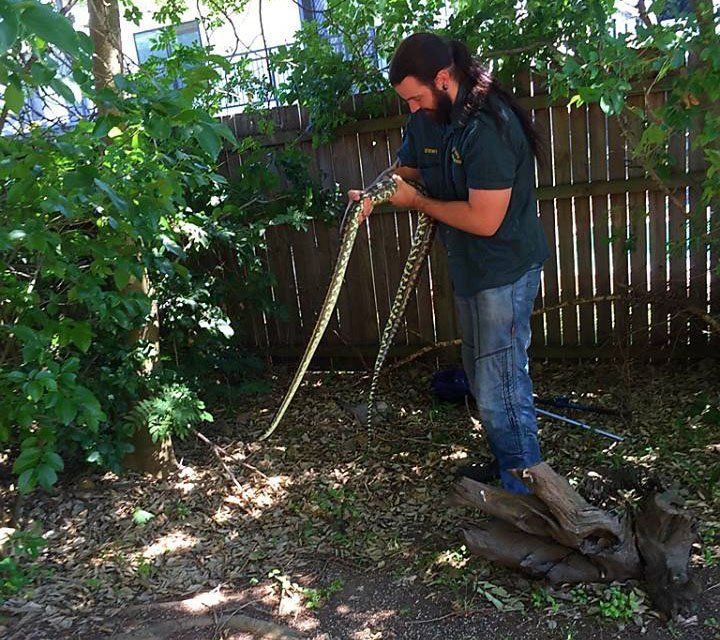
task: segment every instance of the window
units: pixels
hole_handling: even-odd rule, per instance
[[[301,21],[315,21],[318,25],[318,31],[327,38],[334,50],[345,58],[349,58],[349,53],[343,43],[341,35],[330,35],[323,26],[325,22],[325,12],[328,8],[327,0],[300,0],[298,3]],[[372,59],[377,67],[379,65],[378,56],[375,46],[375,29],[369,26],[366,33],[366,41],[361,50],[363,55]]]
[[[320,23],[324,22],[324,12],[327,7],[327,0],[301,0],[298,4],[301,21],[316,21]]]
[[[153,45],[163,28],[157,28],[134,34],[135,45],[139,64],[143,64],[152,56],[163,59],[168,57],[172,52],[172,47],[168,47],[160,49],[153,49]],[[179,44],[190,46],[195,44],[202,45],[198,21],[185,22],[175,26],[176,40]]]
[[[689,0],[667,0],[662,11],[659,16],[659,21],[679,19],[686,16],[692,12],[692,8],[689,4]]]

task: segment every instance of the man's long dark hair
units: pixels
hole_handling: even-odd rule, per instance
[[[452,76],[459,84],[467,86],[468,91],[461,118],[466,119],[484,106],[490,111],[499,127],[503,126],[502,118],[494,101],[489,99],[494,96],[507,104],[515,114],[521,124],[534,155],[542,163],[544,153],[543,142],[537,132],[527,111],[519,105],[512,93],[503,88],[492,76],[489,70],[473,57],[465,44],[457,40],[446,40],[435,34],[429,33],[417,33],[403,40],[397,49],[390,64],[389,77],[390,83],[394,86],[398,85],[408,76],[414,77],[421,82],[432,87],[438,71],[448,67]]]

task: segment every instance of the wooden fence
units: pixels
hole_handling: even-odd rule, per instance
[[[548,145],[550,160],[538,170],[538,210],[553,256],[546,262],[536,308],[547,310],[533,317],[533,356],[538,357],[606,357],[624,353],[705,355],[718,346],[698,314],[720,312],[720,277],[710,268],[719,262],[718,250],[709,250],[703,236],[710,221],[709,210],[692,219],[686,213],[696,208],[701,194],[697,184],[703,169],[700,153],[688,153],[690,136],[679,134],[670,143],[676,169],[670,182],[672,193],[664,193],[628,155],[620,120],[606,117],[597,105],[569,108],[563,104],[552,104],[538,82],[518,79],[515,89]],[[408,250],[416,221],[415,214],[382,206],[360,231],[334,318],[319,349],[317,363],[332,358],[335,366],[371,365]],[[268,236],[267,264],[278,280],[271,294],[288,310],[287,322],[256,315],[234,320],[252,325],[250,342],[272,357],[295,359],[302,353],[323,300],[338,247],[338,227],[315,223],[305,233],[277,227]],[[343,191],[367,184],[393,160],[402,138],[402,128],[407,116],[395,101],[385,117],[362,121],[343,127],[335,142],[313,150],[309,138],[302,141],[313,175],[328,187],[337,181]],[[444,250],[437,239],[394,345],[398,357],[437,342],[450,341],[459,337]],[[277,127],[275,134],[262,140],[273,146],[299,136],[307,116],[295,106],[272,111]],[[238,114],[227,121],[239,137],[258,134],[253,118]],[[640,91],[629,98],[633,106],[656,106],[666,98],[660,86],[647,95]],[[240,159],[227,156],[226,170],[231,178]],[[612,299],[631,289],[634,301]],[[576,299],[596,299],[576,306]]]

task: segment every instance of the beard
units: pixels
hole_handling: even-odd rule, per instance
[[[439,90],[433,85],[429,85],[435,102],[435,107],[432,109],[424,109],[425,113],[434,121],[440,124],[445,124],[450,123],[453,104],[447,92]]]

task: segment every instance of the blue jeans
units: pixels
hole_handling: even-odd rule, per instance
[[[462,336],[462,352],[463,364],[491,449],[499,464],[502,485],[507,489],[517,493],[529,493],[528,489],[507,470],[515,468],[527,468],[541,461],[533,396],[532,382],[529,375],[527,350],[531,339],[530,318],[540,281],[541,265],[534,265],[513,284],[481,291],[470,297],[455,296]]]

